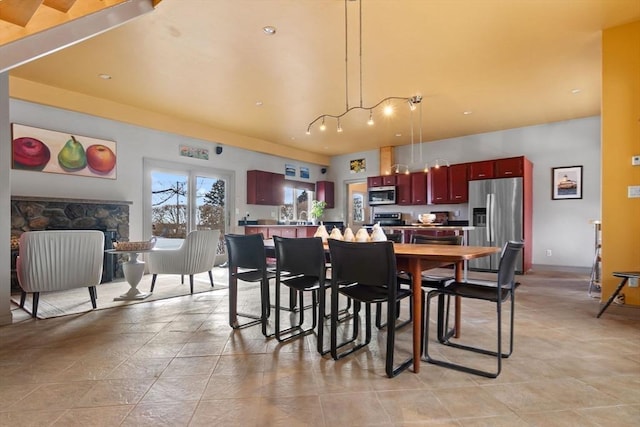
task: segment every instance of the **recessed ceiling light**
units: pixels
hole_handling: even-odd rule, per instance
[[[577,94],[581,92],[581,89],[575,88],[576,89],[572,89],[571,92],[573,94]]]
[[[277,31],[275,27],[273,26],[266,26],[264,27],[263,28],[263,32],[267,35],[274,35],[276,32]]]
[[[111,75],[106,74],[102,73],[103,74],[99,74],[98,77],[105,80],[109,80],[112,79]]]
[[[465,115],[469,115],[473,113],[472,111],[463,111],[464,116]]]
[[[293,136],[289,139],[294,140],[297,138]]]
[[[402,133],[396,133],[395,136],[397,137],[401,137],[402,135]]]
[[[263,106],[263,102],[262,101],[258,101],[254,104],[259,107]]]

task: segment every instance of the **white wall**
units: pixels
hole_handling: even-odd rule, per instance
[[[439,158],[447,159],[451,164],[525,155],[533,164],[533,263],[537,265],[580,267],[589,268],[593,260],[594,250],[594,228],[588,221],[601,218],[601,171],[600,116],[586,118],[442,140],[423,144],[423,163],[419,161],[419,147],[414,146],[414,160],[412,170],[419,170],[427,161]],[[330,169],[331,176],[336,182],[336,207],[329,215],[338,219],[344,210],[345,196],[344,180],[379,175],[378,150],[334,157]],[[583,199],[551,200],[551,168],[560,166],[583,166]],[[468,219],[467,204],[454,205],[400,206],[377,208],[377,211],[398,211],[411,214],[415,217],[420,212],[461,210],[459,219]],[[349,174],[349,160],[366,157],[368,163],[366,174]],[[395,162],[405,164],[411,164],[411,145],[395,148]],[[546,256],[546,249],[552,249],[552,257]]]
[[[278,212],[275,206],[246,205],[246,170],[256,169],[284,173],[286,162],[295,165],[298,173],[294,180],[314,182],[327,177],[320,173],[321,166],[290,160],[224,145],[224,141],[220,141],[223,151],[221,155],[215,155],[215,144],[181,136],[161,132],[82,114],[16,100],[10,100],[10,122],[20,124],[116,141],[117,145],[117,179],[113,180],[16,170],[11,170],[11,195],[130,201],[130,240],[136,240],[148,238],[151,230],[143,230],[143,201],[145,196],[143,188],[143,159],[147,158],[190,165],[199,169],[206,168],[219,171],[235,171],[235,185],[231,192],[234,196],[231,224],[236,224],[248,211],[251,219],[270,218]],[[180,144],[211,149],[209,161],[178,156]],[[299,178],[299,170],[301,166],[309,167],[310,179]]]

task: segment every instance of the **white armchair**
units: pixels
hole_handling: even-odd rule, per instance
[[[193,293],[194,286],[193,275],[204,272],[208,272],[212,288],[214,286],[213,277],[211,271],[215,264],[217,247],[220,236],[220,230],[197,230],[189,233],[182,243],[180,247],[171,249],[155,248],[149,255],[148,270],[153,275],[150,292],[153,292],[156,280],[158,274],[172,274],[189,275],[190,281],[190,292]]]
[[[27,293],[33,293],[32,317],[36,317],[40,292],[59,291],[84,287],[88,287],[93,308],[96,309],[96,285],[100,284],[102,276],[104,248],[104,235],[101,231],[89,230],[62,230],[60,231],[39,231],[25,232],[20,236],[19,255],[16,261],[16,270],[19,283],[22,290],[20,303],[20,307],[24,308]]]

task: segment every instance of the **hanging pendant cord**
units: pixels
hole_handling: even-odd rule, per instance
[[[362,86],[362,74],[363,76],[362,69],[362,1],[360,0],[359,3],[359,61],[359,65],[360,71],[359,69],[360,80],[359,84],[360,84],[359,90],[360,94],[360,107],[362,108],[363,103],[363,99],[362,94],[363,93]]]
[[[348,27],[347,0],[345,0],[344,4],[345,38],[345,100],[346,110],[349,110],[348,87]]]

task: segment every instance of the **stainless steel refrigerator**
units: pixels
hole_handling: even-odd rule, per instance
[[[507,241],[514,240],[519,241],[523,240],[524,230],[523,203],[523,178],[503,178],[499,179],[469,181],[469,216],[471,224],[476,228],[469,231],[469,245],[476,246],[497,246],[502,247]],[[468,265],[470,269],[485,271],[497,271],[499,265],[500,253],[487,257],[471,260]],[[521,253],[516,266],[516,272],[523,273],[523,257]]]

